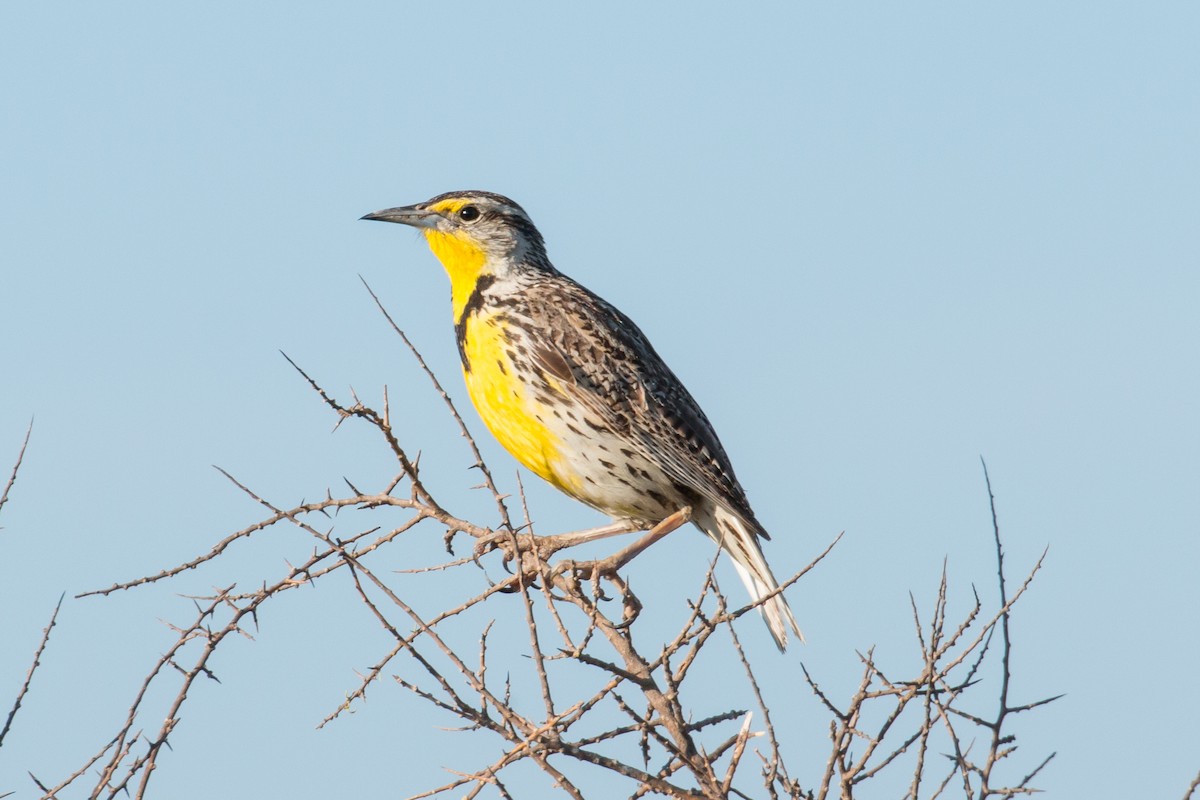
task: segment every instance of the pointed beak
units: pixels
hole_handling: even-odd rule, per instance
[[[359,219],[382,221],[404,224],[421,229],[434,227],[439,215],[434,212],[422,208],[418,205],[385,209],[364,215]]]

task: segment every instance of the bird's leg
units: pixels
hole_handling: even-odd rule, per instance
[[[604,600],[604,594],[600,586],[600,578],[605,577],[614,584],[623,598],[623,620],[617,627],[626,627],[634,622],[643,606],[617,571],[627,564],[634,558],[656,542],[683,525],[691,519],[691,507],[684,507],[661,521],[637,541],[606,559],[572,565],[578,574],[581,569],[589,573],[587,577],[593,582],[596,596]]]
[[[642,528],[634,522],[629,520],[618,520],[603,526],[561,534],[541,537],[538,544],[541,558],[546,561],[559,550],[617,535],[633,532]]]
[[[474,556],[476,560],[491,549],[504,549],[506,562],[516,557],[528,575],[534,576],[559,550],[609,537],[639,530],[640,526],[632,520],[618,520],[603,526],[567,533],[540,537],[500,530],[476,543]],[[665,518],[648,531],[645,536],[612,556],[605,559],[577,564],[573,561],[556,564],[556,571],[586,566],[593,577],[611,576],[644,550],[691,519],[691,507],[685,507]],[[526,563],[525,557],[532,557],[534,561]],[[503,547],[511,542],[513,547]]]
[[[657,524],[644,536],[629,546],[609,557],[600,561],[596,562],[597,574],[610,575],[623,567],[638,555],[656,542],[685,524],[691,519],[692,511],[691,506],[686,506],[667,517]]]
[[[644,529],[632,520],[618,520],[602,526],[561,534],[529,538],[531,546],[535,541],[539,557],[542,561],[547,561],[560,550],[609,537]],[[514,542],[514,532],[501,530],[477,541],[474,548],[474,557],[477,561],[481,556],[497,548],[503,543]],[[515,534],[525,540],[530,534]]]

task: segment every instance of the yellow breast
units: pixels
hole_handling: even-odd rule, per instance
[[[552,418],[552,412],[534,398],[508,356],[506,339],[495,314],[477,310],[466,315],[468,303],[487,267],[487,254],[467,235],[425,230],[426,239],[450,278],[454,321],[464,325],[462,348],[465,362],[464,375],[469,394],[480,416],[496,439],[521,463],[539,476],[569,494],[578,496],[581,482],[564,464],[561,454],[561,441],[548,427],[545,421]],[[446,208],[452,212],[462,203],[447,201]]]
[[[464,351],[469,370],[464,365],[464,378],[471,398],[480,416],[496,439],[520,462],[536,474],[570,494],[576,494],[579,489],[567,476],[560,476],[555,467],[561,463],[560,442],[545,422],[554,413],[533,397],[508,356],[506,340],[494,314],[480,312],[469,316],[466,321]]]

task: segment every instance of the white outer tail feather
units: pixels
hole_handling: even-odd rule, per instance
[[[737,514],[723,507],[718,506],[710,511],[706,509],[696,515],[695,523],[729,555],[738,574],[755,603],[778,589],[779,585],[764,557],[756,532]],[[804,642],[804,637],[783,594],[779,593],[758,607],[780,651],[785,651],[788,637],[787,630],[789,624],[800,642]]]

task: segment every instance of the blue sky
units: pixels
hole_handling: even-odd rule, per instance
[[[487,514],[453,427],[359,284],[368,280],[464,408],[443,273],[422,243],[404,229],[358,222],[363,213],[465,187],[499,191],[521,202],[543,231],[554,263],[635,318],[711,417],[772,540],[766,552],[779,573],[800,567],[844,529],[836,553],[789,596],[811,644],[778,658],[756,620],[742,627],[781,697],[794,690],[800,662],[836,686],[857,676],[856,648],[912,658],[908,592],[930,599],[945,558],[958,603],[992,587],[990,525],[979,457],[987,459],[1014,577],[1049,547],[1045,569],[1015,616],[1017,698],[1067,697],[1018,726],[1027,765],[1057,750],[1040,784],[1055,796],[1181,796],[1197,769],[1200,526],[1197,522],[1200,371],[1200,87],[1194,4],[833,4],[507,5],[469,3],[412,5],[218,4],[201,6],[8,4],[0,11],[0,337],[4,351],[0,460],[6,475],[32,415],[37,418],[21,478],[0,515],[0,702],[14,695],[56,598],[178,564],[258,518],[258,509],[209,466],[216,463],[278,503],[319,496],[346,476],[382,481],[391,468],[369,434],[334,422],[280,356],[281,348],[338,395],[390,396],[404,436],[463,513]],[[346,585],[329,584],[284,602],[220,663],[223,684],[200,689],[153,781],[162,796],[407,795],[438,783],[449,756],[491,755],[389,686],[332,729],[312,730],[388,644]],[[0,790],[32,795],[26,770],[52,781],[77,768],[115,729],[139,681],[171,638],[159,620],[188,616],[186,595],[274,575],[312,549],[301,534],[279,532],[207,571],[108,599],[67,600],[32,692],[0,754]],[[695,532],[674,535],[633,574],[681,606],[711,554]],[[534,518],[543,533],[598,524],[596,515],[525,476]],[[819,708],[800,702],[789,725],[798,764],[826,733]],[[468,415],[499,480],[513,488],[515,465]],[[437,558],[439,534],[411,543],[414,561]],[[354,763],[351,771],[314,769],[317,763]]]

